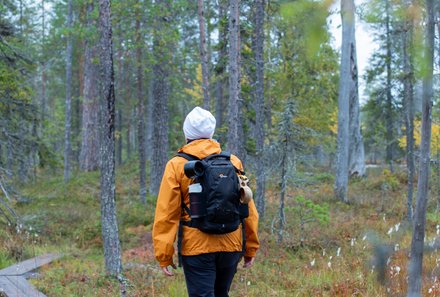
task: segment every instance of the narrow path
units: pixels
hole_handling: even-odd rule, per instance
[[[33,286],[27,282],[26,277],[28,273],[61,257],[61,254],[47,254],[40,256],[15,264],[4,269],[0,270],[0,296],[11,297],[45,297],[47,296],[40,292]]]

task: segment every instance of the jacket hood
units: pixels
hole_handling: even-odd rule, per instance
[[[180,152],[192,155],[197,157],[200,159],[202,159],[210,155],[215,154],[221,153],[221,149],[220,144],[216,141],[212,139],[198,139],[200,140],[196,140],[192,141],[179,149],[178,152]]]

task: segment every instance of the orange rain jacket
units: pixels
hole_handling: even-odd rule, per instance
[[[173,264],[174,246],[182,213],[181,200],[182,196],[185,204],[189,207],[189,200],[188,187],[191,181],[184,173],[184,164],[188,161],[184,158],[180,157],[174,157],[167,163],[161,184],[157,201],[153,230],[153,242],[156,259],[160,262],[160,266],[163,267]],[[188,256],[214,252],[237,252],[242,251],[242,231],[240,226],[238,229],[230,233],[218,235],[204,233],[196,228],[183,226],[182,255]],[[257,233],[258,225],[258,214],[254,203],[252,200],[249,204],[249,217],[245,219],[246,243],[245,257],[255,257],[256,252],[259,247],[259,242]],[[193,141],[179,149],[179,152],[190,154],[202,159],[212,154],[216,154],[221,152],[220,144],[214,140],[210,139],[201,139]],[[241,161],[235,156],[231,154],[231,161],[238,170],[244,170]],[[182,220],[190,220],[189,216],[185,211]]]

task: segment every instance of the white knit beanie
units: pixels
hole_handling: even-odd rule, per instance
[[[214,116],[208,111],[204,109],[197,106],[186,116],[183,126],[183,130],[186,139],[191,140],[206,138],[209,139],[213,136],[215,129],[216,125],[216,121]]]

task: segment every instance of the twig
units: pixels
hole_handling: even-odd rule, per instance
[[[0,187],[3,192],[5,195],[8,201],[9,202],[13,201],[10,199],[12,198],[10,198],[8,193],[3,185],[2,181],[0,179]],[[1,176],[0,178],[2,179]]]
[[[0,213],[3,214],[3,215],[6,219],[10,225],[14,225],[15,224],[3,210],[4,209],[0,208]]]

